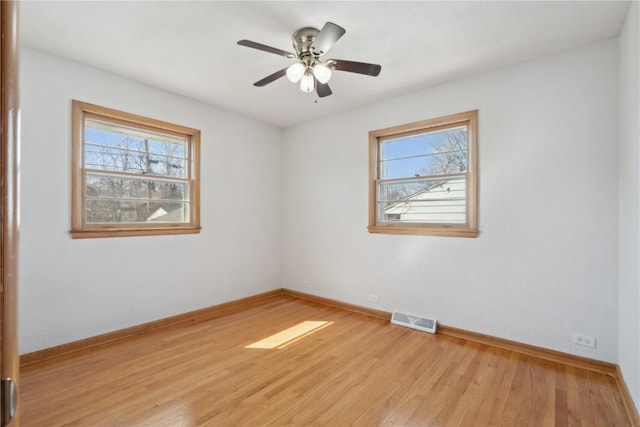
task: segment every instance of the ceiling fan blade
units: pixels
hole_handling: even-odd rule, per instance
[[[318,55],[322,55],[328,51],[345,33],[347,31],[345,29],[331,22],[326,22],[311,47],[311,50]]]
[[[248,40],[241,40],[236,43],[239,45],[244,46],[271,53],[290,59],[296,58],[296,55],[290,52],[275,48],[259,43]]]
[[[331,68],[341,71],[345,71],[373,76],[378,76],[381,71],[381,66],[376,64],[358,62],[342,60],[332,59],[327,61]]]
[[[319,97],[322,98],[330,95],[333,93],[328,84],[324,84],[317,81],[317,85],[316,90]]]
[[[261,87],[265,86],[270,83],[286,75],[286,72],[287,68],[284,68],[254,83],[254,86]]]

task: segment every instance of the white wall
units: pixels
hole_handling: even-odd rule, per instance
[[[20,351],[25,353],[274,289],[280,286],[280,172],[281,130],[169,93],[23,47],[21,53],[22,139],[22,189],[20,259]],[[72,240],[69,235],[70,221],[71,98],[196,128],[201,130],[201,219],[203,230],[197,235],[139,237]]]
[[[640,35],[639,31],[640,9],[638,2],[632,2],[620,39],[620,84],[619,89],[620,109],[620,229],[619,264],[620,268],[619,301],[619,362],[624,378],[638,408],[640,408],[640,225],[640,112],[639,104],[640,94],[639,78],[640,74]]]
[[[616,363],[618,344],[618,155],[617,40],[613,39],[436,87],[286,130],[283,139],[283,286],[335,299],[389,311],[397,309],[435,317],[443,324]],[[479,235],[476,239],[420,236],[375,235],[367,233],[368,201],[368,131],[473,109],[479,109]],[[597,337],[596,350],[572,345],[573,332]],[[372,293],[380,295],[380,304],[370,303],[367,297]]]

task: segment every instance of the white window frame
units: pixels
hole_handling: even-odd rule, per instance
[[[478,110],[465,112],[408,124],[377,130],[369,132],[369,219],[368,232],[375,233],[409,235],[426,235],[464,237],[474,237],[478,236],[477,219],[477,121]],[[465,223],[427,223],[388,221],[379,218],[378,197],[380,186],[388,180],[381,178],[380,169],[380,157],[381,143],[389,140],[453,128],[466,125],[468,133],[467,158],[467,171],[463,174],[466,182],[465,213]]]
[[[72,238],[114,237],[175,234],[191,234],[200,233],[200,130],[190,128],[75,100],[72,100],[72,203],[71,234]],[[87,118],[111,124],[137,129],[143,132],[151,132],[185,139],[187,172],[185,178],[172,180],[185,183],[188,187],[189,222],[176,222],[98,223],[86,223],[86,178],[88,170],[103,175],[112,174],[116,176],[121,173],[102,170],[93,171],[85,166],[85,122]],[[171,178],[151,176],[150,180],[171,180]]]

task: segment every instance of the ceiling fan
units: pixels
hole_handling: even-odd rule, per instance
[[[333,70],[350,72],[372,76],[378,76],[381,70],[381,65],[336,59],[321,60],[322,56],[346,33],[345,29],[331,22],[326,22],[321,30],[311,27],[300,28],[292,34],[295,53],[286,51],[248,40],[237,41],[239,45],[249,47],[278,55],[296,61],[293,65],[284,68],[254,83],[254,86],[262,87],[286,75],[291,82],[300,84],[300,89],[304,92],[311,92],[315,90],[320,98],[333,94],[328,84]]]

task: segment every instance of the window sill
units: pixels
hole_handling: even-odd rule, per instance
[[[183,227],[179,228],[175,228],[133,229],[111,229],[89,230],[71,230],[70,232],[72,239],[95,238],[118,237],[144,236],[161,235],[192,234],[196,234],[200,233],[201,227]]]
[[[414,235],[437,236],[461,237],[476,238],[479,230],[465,227],[443,226],[432,226],[428,227],[411,224],[405,225],[374,225],[368,226],[369,233],[376,234]]]

